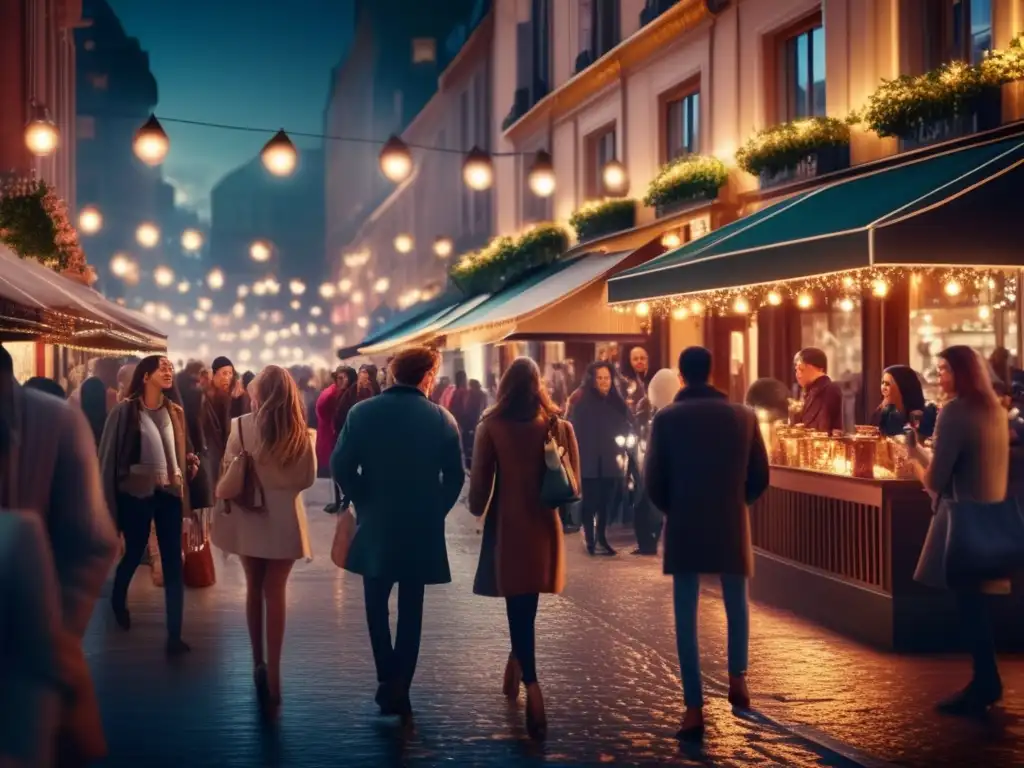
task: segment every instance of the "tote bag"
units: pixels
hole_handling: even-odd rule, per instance
[[[338,514],[331,550],[331,560],[340,569],[344,569],[347,559],[356,531],[356,517],[350,507]]]
[[[541,499],[545,506],[556,508],[573,503],[580,500],[579,486],[565,449],[559,442],[559,421],[553,416],[549,423],[548,433],[544,448],[545,471],[540,491]]]
[[[966,585],[987,581],[1005,579],[1024,569],[1024,515],[1016,498],[1009,498],[1002,502],[986,503],[940,499],[937,515],[946,514],[947,535],[945,545],[945,566],[947,582],[950,586]]]

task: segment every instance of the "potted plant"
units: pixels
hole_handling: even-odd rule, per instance
[[[483,248],[460,257],[452,267],[449,274],[454,284],[467,296],[496,292],[516,282],[537,269],[554,263],[569,247],[569,236],[562,227],[552,224],[544,224],[533,228],[517,239],[506,237],[495,238]]]
[[[77,233],[69,218],[65,203],[45,181],[32,178],[13,178],[6,181],[0,189],[0,241],[22,258],[31,258],[58,272],[87,276],[91,273],[79,243]]]
[[[849,166],[850,129],[846,122],[831,117],[816,117],[784,123],[759,131],[736,152],[736,159],[740,168],[758,177],[762,188],[773,186],[795,178],[815,176],[835,171]]]
[[[713,200],[728,178],[728,170],[722,161],[714,157],[698,155],[687,155],[676,159],[663,166],[656,177],[651,181],[644,199],[645,205],[655,207],[658,216],[660,217],[696,200]]]
[[[606,198],[608,199],[587,202],[573,213],[569,220],[570,225],[574,228],[579,242],[584,242],[606,234],[631,229],[636,224],[636,200],[629,198]]]

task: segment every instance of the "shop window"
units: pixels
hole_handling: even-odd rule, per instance
[[[780,94],[781,121],[789,121],[826,115],[826,54],[824,28],[819,19],[795,28],[782,36],[779,54],[781,87]]]
[[[433,38],[416,38],[412,40],[412,60],[413,64],[433,63],[437,61],[436,40]]]
[[[665,138],[665,160],[670,161],[681,156],[699,153],[700,149],[699,131],[700,125],[700,91],[694,91],[682,96],[666,101],[664,122]]]
[[[929,71],[944,63],[956,60],[977,64],[984,58],[985,52],[993,47],[992,0],[922,0],[924,55],[924,68]]]
[[[1008,271],[995,273],[975,283],[953,279],[946,275],[916,274],[910,277],[910,366],[924,377],[926,398],[933,400],[938,396],[937,375],[937,354],[950,345],[969,345],[987,360],[998,347],[1014,350],[1017,346],[1016,289],[1016,274]]]
[[[620,8],[619,0],[591,0],[590,5],[591,15],[590,28],[591,52],[595,61],[616,46],[619,42],[620,32]]]
[[[840,387],[844,396],[843,403],[844,423],[850,430],[856,422],[856,411],[859,395],[863,386],[862,323],[862,313],[859,301],[851,297],[834,298],[825,303],[825,298],[818,296],[821,304],[800,312],[801,330],[801,347],[817,347],[825,352],[828,362],[828,374]]]
[[[613,124],[592,134],[585,139],[586,164],[585,169],[585,190],[587,199],[600,199],[609,195],[609,191],[605,187],[603,176],[603,171],[606,165],[616,158],[616,131]]]

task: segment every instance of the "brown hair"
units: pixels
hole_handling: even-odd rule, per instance
[[[938,356],[947,362],[954,379],[954,390],[957,398],[980,406],[996,408],[1001,407],[993,387],[989,372],[980,355],[971,347],[964,345],[954,345],[941,351]]]
[[[258,453],[263,456],[269,456],[286,466],[294,464],[311,446],[305,416],[305,410],[295,382],[285,369],[275,365],[270,365],[263,369],[253,382],[259,405],[254,417],[261,441]]]
[[[414,387],[418,387],[427,375],[437,368],[439,360],[438,352],[432,348],[424,346],[415,346],[403,350],[394,357],[390,364],[391,374],[397,384]]]
[[[502,377],[498,386],[495,404],[484,413],[484,418],[501,418],[523,421],[530,420],[541,414],[548,418],[561,412],[551,399],[536,363],[531,358],[521,357],[513,361]]]

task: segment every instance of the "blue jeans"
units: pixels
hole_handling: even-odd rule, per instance
[[[684,704],[688,707],[702,707],[704,702],[699,650],[697,624],[700,575],[693,573],[673,574],[673,590],[677,643],[684,693]],[[728,669],[730,675],[737,676],[746,674],[748,663],[749,613],[746,576],[723,573],[720,577],[727,620],[727,635]]]

